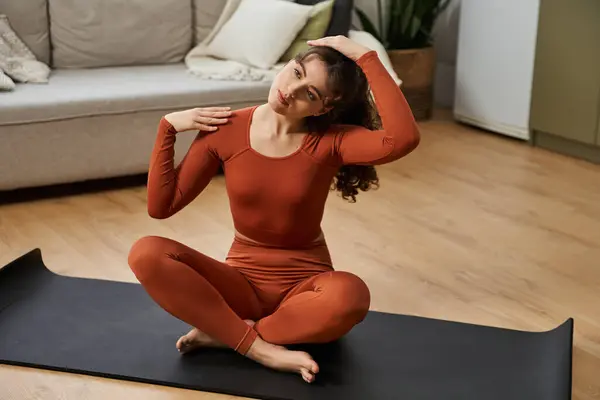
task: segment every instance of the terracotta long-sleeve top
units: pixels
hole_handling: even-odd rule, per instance
[[[406,99],[381,62],[375,51],[370,51],[357,60],[369,82],[382,123],[382,129],[373,131],[360,126],[335,125],[324,135],[306,135],[301,147],[286,157],[272,157],[261,154],[251,147],[249,137],[250,125],[255,106],[234,111],[228,124],[220,126],[216,132],[198,134],[180,164],[174,165],[174,147],[177,132],[165,118],[161,118],[150,164],[148,182],[148,213],[155,218],[166,218],[176,213],[197,197],[205,189],[222,164],[235,230],[250,239],[273,246],[300,246],[313,240],[321,234],[321,223],[332,180],[341,166],[348,164],[378,165],[391,162],[405,156],[416,147],[420,139],[418,128]]]

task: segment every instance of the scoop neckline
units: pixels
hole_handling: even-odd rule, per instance
[[[247,122],[246,131],[246,144],[248,149],[253,153],[259,157],[269,160],[277,161],[281,160],[285,160],[295,156],[303,151],[308,137],[311,133],[305,133],[303,138],[299,147],[291,153],[287,155],[283,156],[270,156],[262,153],[252,147],[250,137],[250,129],[254,114],[257,108],[262,105],[254,105],[250,110],[249,117]]]

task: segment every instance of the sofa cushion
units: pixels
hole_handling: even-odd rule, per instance
[[[265,102],[267,98],[270,82],[229,81],[203,80],[188,73],[184,64],[176,64],[153,66],[111,67],[95,69],[55,70],[49,83],[44,85],[19,84],[14,91],[0,93],[0,125],[49,121],[70,118],[154,110],[181,109],[196,107],[225,105],[233,107],[237,104]]]
[[[227,2],[224,0],[193,0],[194,16],[194,46],[202,42],[212,30],[224,9]]]
[[[0,0],[0,14],[6,15],[12,27],[16,33],[38,60],[46,64],[50,64],[51,50],[50,51],[49,30],[47,4],[47,0]]]
[[[57,68],[82,68],[112,66],[160,64],[180,62],[191,48],[193,39],[192,18],[192,4],[190,0],[53,0],[49,0],[50,30],[53,52],[53,66]]]

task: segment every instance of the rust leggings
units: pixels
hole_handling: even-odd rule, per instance
[[[333,270],[325,243],[308,248],[295,250],[263,247],[235,238],[225,262],[218,261],[174,240],[156,236],[147,236],[136,241],[130,251],[128,261],[133,272],[150,296],[166,311],[244,355],[258,336],[270,343],[282,345],[304,343],[322,343],[338,339],[364,319],[370,306],[370,293],[364,282],[352,273]],[[257,322],[252,328],[245,322],[246,318]]]

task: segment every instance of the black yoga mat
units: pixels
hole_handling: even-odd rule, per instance
[[[273,371],[227,349],[209,349],[182,356],[174,349],[177,338],[188,331],[189,327],[157,306],[139,284],[61,276],[51,272],[44,266],[40,249],[35,249],[0,269],[0,363],[63,371],[262,399],[302,400],[337,399],[353,400],[406,399],[414,400],[491,399],[563,400],[571,398],[572,350],[573,320],[569,319],[553,330],[546,332],[525,332],[404,315],[370,312],[366,320],[337,342],[323,345],[297,346],[310,352],[322,368],[316,381],[309,385],[298,375]]]

